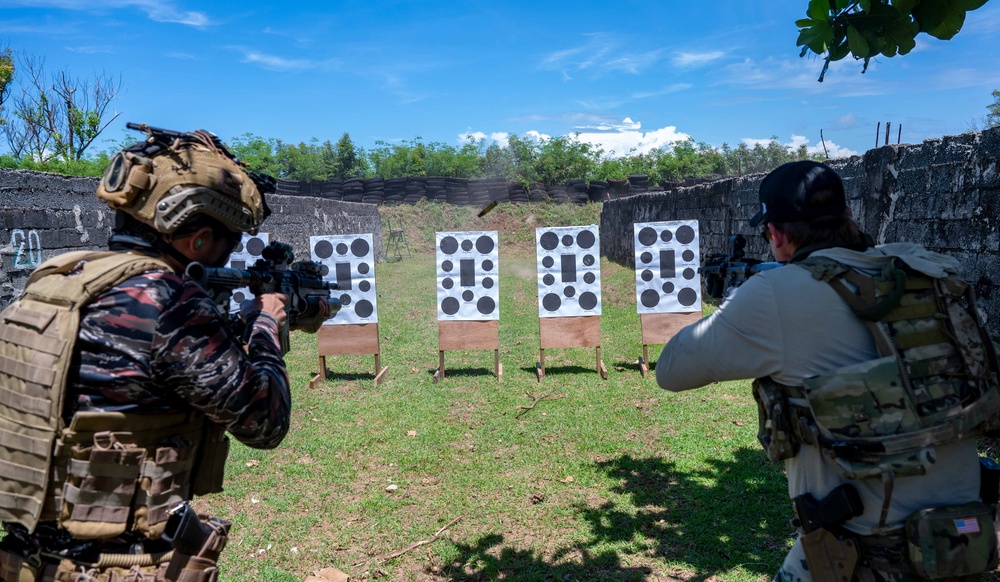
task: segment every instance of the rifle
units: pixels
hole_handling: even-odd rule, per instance
[[[728,238],[728,253],[711,253],[707,255],[700,270],[703,276],[704,291],[706,295],[716,298],[726,297],[737,287],[743,283],[751,276],[757,273],[779,267],[784,264],[777,262],[766,262],[756,259],[745,257],[746,238],[739,233]]]
[[[227,306],[233,290],[247,286],[255,296],[265,293],[283,293],[290,299],[285,309],[288,315],[286,324],[280,334],[282,354],[289,351],[288,335],[290,329],[299,329],[299,321],[314,318],[320,313],[320,301],[324,298],[329,305],[331,313],[336,313],[341,307],[340,299],[331,297],[330,291],[337,288],[337,284],[322,280],[322,264],[312,261],[294,262],[294,254],[290,244],[275,241],[267,245],[262,253],[262,257],[245,270],[221,267],[211,267],[195,262],[187,266],[186,273],[204,287],[220,307]],[[231,318],[230,324],[236,336],[245,339],[246,331],[245,326],[240,317]]]

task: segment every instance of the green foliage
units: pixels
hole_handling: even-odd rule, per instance
[[[355,146],[348,133],[345,132],[335,146],[336,150],[334,156],[334,177],[343,179],[361,177],[364,175],[368,165],[364,154],[364,150]]]
[[[882,55],[888,57],[908,54],[915,46],[917,34],[923,33],[947,41],[960,31],[964,23],[967,12],[981,7],[987,0],[809,0],[806,18],[795,21],[800,30],[797,45],[802,47],[800,57],[810,52],[825,56],[824,65],[818,80],[822,82],[831,61],[839,61],[849,55],[863,62],[862,74],[867,69],[870,59]]]
[[[3,115],[4,104],[10,85],[14,78],[15,68],[15,62],[12,50],[9,48],[5,48],[0,53],[0,125],[5,122]]]
[[[1000,127],[1000,90],[993,90],[992,95],[994,99],[993,103],[986,106],[989,112],[985,119],[987,128]]]
[[[422,138],[418,137],[411,141],[405,140],[398,144],[391,144],[381,141],[376,142],[377,147],[368,152],[369,165],[375,176],[386,178],[395,178],[411,176],[441,176],[465,178],[476,178],[483,177],[483,162],[484,144],[483,140],[476,140],[465,144],[459,148],[439,142],[423,143]]]

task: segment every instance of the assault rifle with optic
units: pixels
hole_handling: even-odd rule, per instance
[[[319,313],[322,299],[329,304],[331,316],[341,308],[341,300],[331,297],[330,291],[337,288],[337,284],[322,280],[322,264],[312,261],[295,262],[291,245],[276,241],[268,244],[255,264],[245,269],[206,266],[196,262],[187,266],[186,273],[201,284],[207,290],[220,307],[227,308],[232,292],[239,288],[247,287],[256,296],[265,293],[280,293],[289,297],[286,309],[288,315],[286,324],[280,335],[282,354],[289,351],[288,329],[301,329],[302,321],[314,319]],[[245,338],[245,325],[237,315],[230,323],[236,336]]]
[[[782,266],[780,262],[768,262],[745,257],[746,238],[739,233],[728,238],[728,253],[709,253],[700,268],[703,276],[704,293],[710,297],[719,298],[727,297],[730,292],[744,282],[751,276],[757,273]]]

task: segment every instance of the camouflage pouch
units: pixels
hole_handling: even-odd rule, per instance
[[[798,453],[800,444],[793,433],[788,398],[781,386],[768,378],[758,378],[753,383],[753,394],[758,406],[758,418],[759,422],[758,439],[763,447],[769,459],[776,463],[786,459],[792,458]]]
[[[905,526],[910,562],[915,572],[922,578],[933,579],[980,574],[995,569],[998,563],[997,540],[990,507],[980,502],[971,502],[962,505],[921,510],[907,518]]]

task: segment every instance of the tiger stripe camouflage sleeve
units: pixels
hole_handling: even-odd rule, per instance
[[[289,428],[291,402],[289,381],[282,357],[276,320],[268,314],[258,314],[248,322],[251,332],[246,353],[238,341],[234,339],[219,310],[197,283],[185,279],[171,302],[165,306],[157,321],[152,358],[162,385],[167,386],[189,405],[201,411],[212,421],[223,425],[237,439],[248,446],[256,448],[274,448],[281,442]]]

